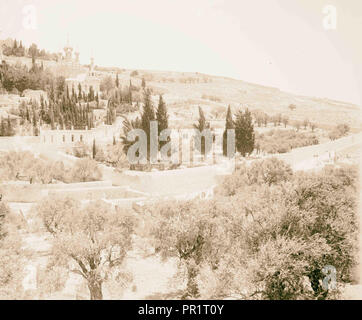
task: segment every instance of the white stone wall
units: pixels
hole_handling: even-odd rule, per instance
[[[110,126],[104,125],[104,126],[89,130],[40,130],[40,142],[43,144],[52,144],[56,145],[69,144],[74,144],[80,142],[88,143],[88,144],[92,143],[94,139],[98,142],[113,142],[113,136],[118,137],[120,132],[119,128],[115,126]]]

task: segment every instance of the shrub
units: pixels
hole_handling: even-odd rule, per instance
[[[31,152],[23,151],[16,152],[14,151],[10,151],[0,156],[0,178],[7,180],[15,180],[24,179],[29,181],[32,183],[39,182],[44,184],[51,183],[53,179],[65,182],[68,178],[67,175],[68,173],[62,162],[57,162],[47,159],[36,158]]]
[[[254,161],[250,166],[242,165],[233,175],[226,177],[222,184],[216,189],[218,193],[223,195],[230,196],[234,195],[246,186],[249,186],[255,184],[267,184],[269,185],[276,184],[287,181],[292,177],[292,171],[289,165],[282,161],[275,158],[269,158],[269,159],[258,161]]]
[[[221,98],[216,96],[203,94],[201,98],[204,99],[209,100],[215,102],[222,102],[222,99]]]
[[[70,172],[70,176],[72,180],[72,182],[81,182],[96,181],[101,180],[102,176],[102,173],[98,166],[96,161],[91,159],[83,158],[85,159],[81,159],[77,160],[74,166],[71,170]]]
[[[91,147],[83,142],[78,142],[73,146],[72,151],[73,155],[79,158],[84,158],[89,156],[91,152]]]
[[[335,140],[347,135],[350,130],[350,127],[346,124],[339,124],[341,125],[337,125],[334,129],[330,131],[329,136],[329,137],[331,140]]]

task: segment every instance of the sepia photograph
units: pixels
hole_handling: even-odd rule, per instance
[[[362,139],[362,0],[356,0],[63,0],[0,0],[0,300],[113,300],[142,301],[134,311],[134,317],[184,318],[191,315],[215,319],[225,315],[231,303],[272,300],[362,300],[362,260],[360,167]]]

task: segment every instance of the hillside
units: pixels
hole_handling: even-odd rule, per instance
[[[115,68],[104,68],[100,66],[96,66],[99,78],[110,74],[114,79],[118,72],[121,85],[128,85],[131,78],[133,85],[140,86],[143,77],[146,81],[148,87],[153,89],[154,95],[163,94],[169,109],[171,123],[191,126],[198,117],[198,106],[202,107],[208,119],[214,122],[214,127],[223,126],[227,107],[229,104],[234,110],[247,107],[251,110],[261,110],[272,116],[279,113],[293,121],[298,120],[302,121],[307,118],[323,129],[328,129],[340,123],[348,123],[353,131],[358,133],[362,128],[360,107],[354,104],[323,98],[302,96],[284,92],[276,88],[264,86],[230,78],[189,72],[156,71],[146,70],[137,70],[136,75],[134,70]],[[44,60],[40,58],[36,60],[57,74],[67,76],[61,66],[52,60]],[[5,60],[10,64],[22,64],[31,67],[31,58],[25,57],[6,56]],[[87,72],[85,66],[77,71]],[[158,98],[155,96],[155,104]]]
[[[171,118],[193,120],[198,119],[197,107],[201,106],[210,119],[225,120],[226,109],[229,104],[235,110],[241,107],[247,107],[251,110],[259,109],[271,115],[280,113],[292,120],[303,120],[307,118],[311,121],[316,122],[320,127],[329,128],[339,123],[345,122],[349,124],[354,131],[359,131],[362,127],[360,107],[353,104],[322,98],[301,96],[288,93],[273,88],[224,77],[213,76],[197,73],[188,73],[160,71],[138,71],[138,75],[131,77],[133,84],[139,85],[144,77],[148,86],[154,89],[154,93],[163,93],[171,113]],[[126,70],[119,75],[119,79],[128,83],[132,70]],[[294,105],[296,109],[290,110],[289,105]]]

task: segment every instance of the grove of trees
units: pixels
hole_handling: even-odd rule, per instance
[[[350,130],[350,127],[346,124],[339,124],[329,132],[329,137],[331,140],[335,140],[347,135]]]
[[[297,132],[294,130],[284,130],[272,129],[267,132],[258,134],[258,132],[255,136],[255,141],[259,146],[259,150],[268,153],[284,153],[288,152],[293,149],[310,145],[314,145],[320,143],[316,135],[312,133]]]
[[[77,160],[72,166],[66,166],[60,161],[56,161],[45,159],[35,157],[31,152],[25,151],[12,151],[1,154],[0,159],[0,180],[12,180],[25,179],[33,183],[49,184],[54,180],[56,180],[68,183],[73,182],[83,182],[100,180],[102,177],[102,173],[97,165],[96,161],[86,158]]]
[[[155,242],[156,251],[165,257],[178,257],[180,270],[186,279],[186,284],[180,298],[220,299],[225,298],[286,300],[293,299],[336,299],[343,284],[353,282],[356,264],[357,236],[357,171],[355,167],[327,168],[317,173],[293,173],[289,166],[278,159],[267,159],[248,166],[244,165],[218,187],[215,200],[165,203],[154,204],[147,209],[151,213],[154,224],[151,234]],[[326,276],[322,269],[329,264],[337,269],[337,288],[322,287],[322,281]]]

